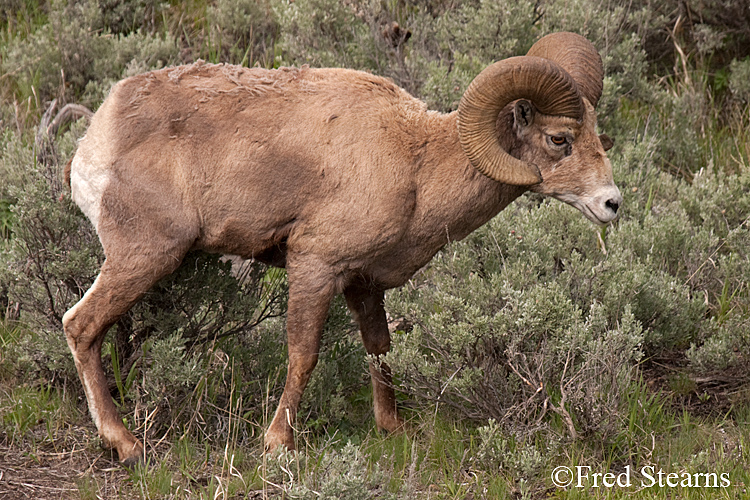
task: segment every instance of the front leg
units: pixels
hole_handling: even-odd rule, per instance
[[[290,450],[295,449],[293,428],[301,397],[318,359],[322,332],[330,304],[335,292],[334,280],[317,265],[312,264],[305,266],[288,262],[289,296],[287,314],[288,370],[285,386],[278,408],[265,436],[265,449],[271,452],[281,445]]]
[[[376,358],[370,360],[369,365],[373,389],[373,399],[375,418],[378,429],[393,432],[403,428],[404,422],[398,415],[395,396],[390,369],[386,363],[380,361],[379,356],[386,354],[390,349],[390,335],[383,303],[384,297],[383,291],[352,285],[343,291],[349,308],[359,325],[364,345],[367,352]]]

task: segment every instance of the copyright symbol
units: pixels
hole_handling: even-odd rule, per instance
[[[558,466],[552,471],[551,478],[554,485],[560,488],[564,488],[570,485],[573,481],[573,472],[569,467],[565,466]]]

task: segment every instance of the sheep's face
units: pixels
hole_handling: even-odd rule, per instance
[[[605,152],[613,144],[606,135],[598,136],[595,131],[596,117],[593,107],[585,100],[586,112],[581,122],[571,118],[545,115],[538,112],[529,101],[521,100],[516,102],[514,109],[514,130],[518,145],[517,154],[520,159],[533,164],[539,168],[543,181],[531,187],[532,191],[551,196],[574,206],[594,223],[605,224],[615,219],[623,198],[613,181],[612,168]]]

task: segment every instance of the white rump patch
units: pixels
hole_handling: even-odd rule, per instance
[[[101,211],[102,198],[111,178],[109,156],[106,151],[106,147],[99,147],[96,140],[86,136],[80,142],[79,147],[71,166],[71,185],[72,199],[81,209],[97,230]]]

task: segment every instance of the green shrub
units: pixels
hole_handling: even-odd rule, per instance
[[[91,284],[102,257],[93,229],[63,189],[61,176],[55,165],[37,163],[32,149],[24,145],[20,139],[12,138],[5,143],[3,158],[0,162],[0,175],[5,174],[11,182],[3,193],[9,198],[12,217],[12,236],[0,253],[0,280],[7,288],[8,297],[12,303],[20,303],[25,323],[36,332],[34,337],[23,340],[32,346],[39,345],[44,349],[30,348],[28,353],[38,364],[38,369],[56,371],[67,377],[75,373],[62,332],[61,319],[65,311],[74,304]],[[58,144],[60,150],[68,154],[73,146],[72,134],[82,132],[79,126],[68,138]]]
[[[742,60],[733,60],[730,67],[730,73],[729,86],[734,96],[746,104],[750,103],[750,58]]]
[[[162,18],[166,13],[169,4],[160,0],[98,0],[98,4],[102,17],[102,23],[107,30],[114,34],[125,34],[140,31],[146,31],[154,33]]]
[[[385,486],[388,480],[388,474],[377,465],[369,467],[367,458],[360,448],[349,442],[339,450],[323,450],[315,462],[296,453],[281,453],[268,458],[267,480],[282,486],[284,495],[292,499],[309,500],[322,499],[331,500],[338,499],[349,500],[372,499],[394,499],[402,497],[387,490]]]
[[[578,213],[561,205],[544,202],[540,205],[522,203],[506,210],[477,232],[438,255],[420,281],[388,295],[389,312],[414,324],[412,331],[397,333],[389,359],[407,391],[457,409],[459,413],[480,420],[491,418],[520,430],[537,425],[549,408],[562,415],[584,432],[606,428],[616,422],[617,394],[612,390],[642,356],[644,333],[635,308],[625,301],[615,302],[605,288],[616,287],[619,276],[604,269],[614,257],[603,258],[594,232]],[[616,252],[610,245],[610,255]]]
[[[211,38],[212,52],[218,53],[220,61],[251,66],[258,64],[264,67],[273,67],[275,52],[275,44],[278,31],[275,15],[272,9],[270,1],[266,0],[259,2],[255,0],[218,0],[215,4],[210,6],[208,10],[208,21],[212,31]]]
[[[374,60],[377,56],[376,46],[368,25],[356,15],[353,5],[333,0],[302,0],[291,2],[282,0],[274,3],[274,10],[278,19],[280,34],[275,65],[296,65],[309,64],[315,67],[344,67],[356,69],[371,69],[377,66]]]
[[[169,37],[137,31],[114,35],[108,35],[104,12],[96,0],[82,0],[74,2],[51,2],[48,22],[25,37],[20,36],[10,40],[6,52],[0,61],[0,70],[11,76],[20,101],[33,95],[38,108],[55,96],[65,96],[69,99],[80,100],[91,107],[103,99],[111,84],[125,75],[128,69],[133,73],[164,66],[176,61],[177,49],[175,42]]]
[[[523,442],[518,442],[508,436],[504,428],[491,418],[486,426],[482,426],[477,429],[478,441],[478,448],[473,458],[483,470],[501,472],[516,481],[521,480],[529,480],[540,474],[545,466],[544,456],[536,447],[531,444]],[[549,443],[544,455],[548,455],[554,452],[554,443]]]

